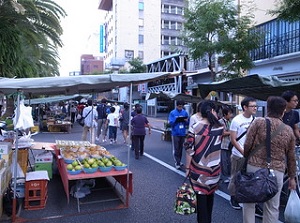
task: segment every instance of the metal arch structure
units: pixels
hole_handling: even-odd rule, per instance
[[[184,68],[184,67],[186,63],[185,58],[187,57],[183,54],[181,54],[177,53],[179,54],[174,54],[160,59],[156,61],[154,61],[148,64],[146,64],[147,70],[148,73],[157,72],[161,71],[160,72],[164,71],[173,73],[176,72],[180,73],[187,69]],[[156,93],[164,91],[166,92],[181,93],[182,93],[182,76],[180,75],[178,76],[174,76],[174,83],[171,83],[163,85],[159,85],[151,87],[148,88],[148,93]]]

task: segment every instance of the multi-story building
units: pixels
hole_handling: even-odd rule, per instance
[[[81,62],[80,60],[81,66],[81,72],[80,70],[81,75],[85,75],[98,73],[102,73],[104,70],[104,62],[102,57],[96,57],[90,54],[83,54],[85,55],[81,55]]]
[[[278,78],[289,81],[300,81],[300,69],[299,65],[300,53],[300,21],[292,22],[284,21],[280,20],[268,13],[270,10],[275,9],[275,0],[256,0],[257,7],[256,14],[256,28],[264,32],[264,36],[261,41],[261,45],[256,49],[250,52],[254,63],[255,67],[249,70],[248,74],[256,74],[268,76],[271,75],[276,75]]]
[[[158,0],[154,1],[138,0],[124,0],[120,1],[112,0],[100,0],[99,9],[105,10],[104,23],[105,57],[105,64],[111,66],[115,65],[123,66],[125,62],[133,58],[139,57],[145,64],[171,54],[184,50],[180,36],[183,25],[183,16],[185,0]]]

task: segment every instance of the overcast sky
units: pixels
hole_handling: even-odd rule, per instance
[[[60,63],[60,76],[68,76],[69,72],[76,71],[80,71],[80,54],[93,54],[96,56],[100,55],[99,50],[99,27],[102,21],[101,18],[101,12],[98,8],[99,0],[55,0],[66,12],[69,15],[63,19],[61,24],[65,33],[61,37],[64,44],[63,48],[59,49]]]

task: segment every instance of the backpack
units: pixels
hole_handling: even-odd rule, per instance
[[[100,104],[97,106],[98,118],[99,119],[106,119],[107,117],[107,106],[104,104]]]

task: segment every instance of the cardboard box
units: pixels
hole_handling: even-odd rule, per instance
[[[0,192],[2,195],[4,191],[5,191],[9,184],[11,180],[12,175],[11,170],[11,166],[9,166],[2,168],[0,171]]]
[[[5,154],[1,155],[1,157],[5,162],[5,166],[10,166],[12,163],[12,159],[14,152],[15,151],[10,151],[10,153],[9,154]]]
[[[0,142],[0,155],[5,154],[9,154],[12,149],[12,144],[9,142]]]

